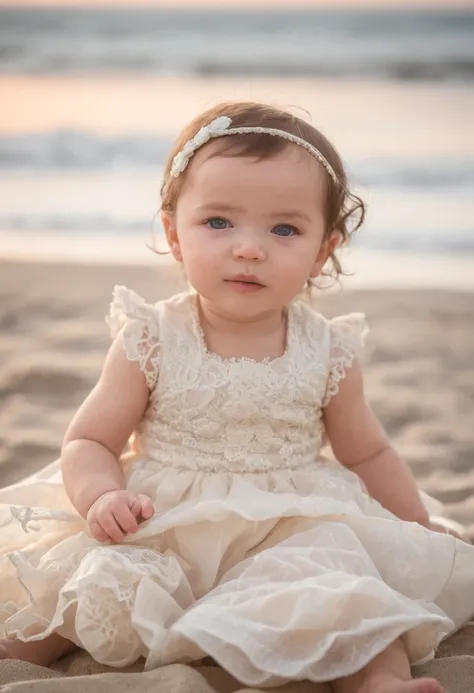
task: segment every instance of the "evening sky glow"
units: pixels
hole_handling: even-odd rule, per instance
[[[226,8],[254,8],[265,9],[282,8],[295,9],[296,7],[309,9],[318,7],[331,8],[337,7],[360,8],[366,7],[371,8],[427,8],[432,7],[450,9],[458,7],[472,7],[472,0],[457,0],[453,2],[446,0],[291,0],[226,0],[225,4]],[[223,5],[222,0],[69,0],[0,0],[0,6],[20,7],[68,7],[126,7],[165,7],[182,8],[217,7],[222,9]]]

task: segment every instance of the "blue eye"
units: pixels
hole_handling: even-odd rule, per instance
[[[273,233],[281,237],[290,237],[295,235],[299,235],[299,232],[294,226],[285,224],[279,224],[272,229]]]
[[[211,229],[218,230],[222,230],[228,228],[229,224],[228,220],[224,218],[218,217],[212,217],[207,220],[206,223]]]

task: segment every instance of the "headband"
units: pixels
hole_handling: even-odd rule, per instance
[[[174,157],[170,172],[171,177],[177,178],[186,168],[191,158],[197,150],[211,139],[223,136],[242,134],[265,134],[280,137],[289,141],[301,147],[310,153],[324,168],[335,183],[338,184],[339,180],[334,170],[327,160],[318,149],[303,139],[295,135],[279,129],[256,126],[240,127],[231,128],[232,119],[226,116],[222,116],[217,118],[207,125],[201,128],[197,134],[190,140],[186,143],[179,153]]]

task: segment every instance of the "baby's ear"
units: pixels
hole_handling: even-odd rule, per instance
[[[329,237],[326,242],[327,258],[333,252],[340,246],[343,240],[343,235],[339,229],[334,229],[331,233],[330,237]]]
[[[182,263],[182,256],[176,228],[176,218],[174,213],[162,211],[161,214],[161,219],[163,227],[170,250],[175,260]]]
[[[343,238],[341,232],[337,229],[332,231],[330,236],[324,240],[319,250],[317,257],[310,275],[312,278],[316,278],[320,273],[323,267],[333,251],[341,244]]]

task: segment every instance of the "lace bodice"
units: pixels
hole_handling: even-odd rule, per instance
[[[140,455],[166,466],[210,472],[260,472],[282,468],[293,469],[307,467],[317,461],[324,439],[323,411],[329,400],[337,392],[338,384],[360,347],[366,331],[364,316],[356,313],[328,321],[304,301],[296,301],[288,307],[287,349],[281,357],[258,362],[248,358],[225,359],[208,351],[200,325],[196,294],[179,294],[168,300],[151,305],[125,287],[116,287],[108,320],[113,338],[121,333],[127,357],[139,362],[150,391],[149,403],[144,417],[136,431],[136,448]]]

